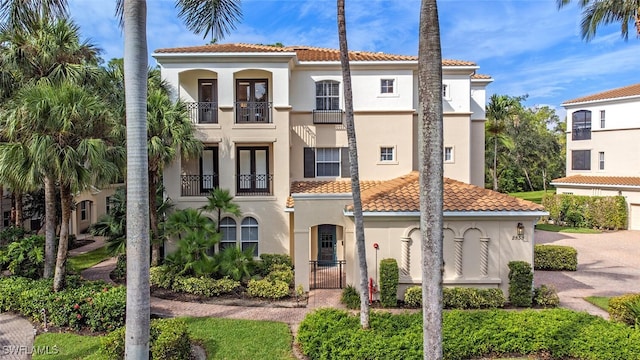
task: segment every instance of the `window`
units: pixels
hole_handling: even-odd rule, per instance
[[[394,79],[381,79],[381,83],[380,92],[382,94],[395,94]]]
[[[234,246],[237,246],[237,235],[236,222],[233,218],[225,217],[220,221],[220,225],[221,239],[219,245],[219,250],[222,251],[226,248]]]
[[[383,162],[388,162],[393,161],[395,160],[394,147],[381,147],[380,150],[380,161]]]
[[[590,150],[572,150],[572,165],[571,170],[590,170]]]
[[[271,176],[269,173],[269,152],[268,147],[237,147],[237,191],[238,195],[248,194],[263,195],[270,193],[271,185]]]
[[[442,95],[443,99],[449,99],[450,95],[450,89],[448,84],[442,84]]]
[[[600,113],[600,126],[603,130],[605,127],[605,110],[601,110]]]
[[[4,211],[3,214],[3,227],[8,227],[10,226],[11,218],[11,211]]]
[[[87,220],[87,210],[86,201],[82,201],[80,204],[80,216],[82,221]]]
[[[605,161],[604,152],[599,152],[599,170],[604,170],[605,168]]]
[[[453,154],[453,147],[444,147],[444,162],[453,162],[454,157]]]
[[[241,245],[242,251],[253,247],[253,255],[257,257],[258,255],[258,222],[252,217],[247,217],[242,220],[241,225]]]
[[[106,202],[106,214],[109,214],[111,207],[111,197],[109,196],[107,196],[105,200]]]
[[[266,79],[249,80],[244,79],[236,81],[236,123],[270,123],[270,105],[268,101],[268,83]]]
[[[331,177],[336,177],[340,176],[340,148],[316,148],[316,176],[320,177],[324,176]]]
[[[218,187],[219,182],[218,169],[218,147],[206,147],[202,152],[200,159],[200,183],[201,193],[207,193],[211,190]]]
[[[572,118],[572,140],[586,140],[591,139],[591,111],[584,110],[580,110],[573,113]]]
[[[316,82],[316,110],[340,110],[339,86],[339,82],[330,80]]]
[[[303,157],[304,165],[304,178],[327,177],[350,177],[349,165],[348,148],[321,148],[305,147]]]

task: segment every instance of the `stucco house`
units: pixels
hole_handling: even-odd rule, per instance
[[[256,256],[262,253],[286,253],[292,256],[296,269],[295,281],[306,289],[327,285],[317,277],[337,268],[337,286],[356,283],[358,278],[353,231],[346,131],[344,125],[342,77],[338,50],[303,46],[282,47],[246,44],[211,44],[200,46],[160,49],[153,53],[161,69],[162,76],[174,89],[176,98],[187,103],[199,138],[205,145],[205,152],[197,159],[180,158],[165,169],[163,178],[167,196],[180,208],[198,208],[205,204],[209,190],[215,187],[228,188],[243,211],[242,217],[224,216],[220,224],[223,237],[217,249],[229,246],[254,247]],[[479,67],[471,61],[443,60],[445,212],[445,284],[507,288],[506,265],[511,260],[533,261],[533,225],[539,216],[546,214],[540,206],[484,189],[484,134],[486,87],[493,81],[491,77],[476,73]],[[417,57],[370,52],[350,51],[359,162],[365,208],[368,261],[371,278],[376,279],[376,262],[386,257],[395,257],[402,269],[402,283],[406,285],[420,283],[419,260],[417,189]],[[174,244],[166,243],[169,252]]]
[[[628,229],[640,231],[640,157],[633,154],[640,154],[640,122],[636,116],[640,111],[640,83],[566,101],[562,105],[567,111],[567,146],[566,177],[553,180],[550,184],[555,186],[557,194],[568,194],[594,196],[624,196],[629,208]]]

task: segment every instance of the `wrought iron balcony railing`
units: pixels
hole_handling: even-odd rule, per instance
[[[313,124],[343,124],[343,117],[344,111],[339,109],[337,110],[313,110]]]
[[[181,196],[208,196],[211,190],[216,188],[219,186],[219,182],[218,175],[217,174],[213,175],[181,175]]]
[[[236,195],[239,196],[272,195],[273,183],[273,174],[237,174],[237,188]]]
[[[218,106],[217,102],[187,102],[186,104],[187,108],[191,121],[196,124],[214,124],[218,123]]]
[[[254,102],[240,101],[235,103],[235,113],[236,123],[271,123],[272,121],[271,114],[272,102]]]

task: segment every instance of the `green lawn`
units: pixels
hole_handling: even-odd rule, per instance
[[[70,268],[75,272],[78,273],[99,263],[103,261],[112,257],[112,256],[107,250],[106,246],[86,253],[69,258],[68,260]]]
[[[510,193],[509,195],[540,204],[542,200],[542,198],[545,194],[545,190],[541,190],[539,191],[524,192]],[[547,190],[546,193],[548,194],[552,194],[556,192],[553,190]]]
[[[535,228],[538,230],[548,231],[555,232],[576,233],[589,234],[598,234],[602,232],[594,229],[586,228],[579,228],[565,227],[557,225],[547,224],[536,224]]]
[[[291,360],[295,358],[292,352],[292,336],[286,324],[277,322],[207,318],[184,318],[187,322],[192,339],[204,347],[207,353],[207,359],[227,359],[231,360],[258,359],[284,359]],[[43,349],[48,347],[50,355],[34,355],[33,360],[61,360],[65,359],[100,360],[109,360],[97,353],[100,343],[100,337],[88,336],[82,336],[70,333],[49,333],[36,336],[34,347]],[[58,354],[53,355],[51,349],[59,350]]]
[[[611,297],[592,296],[590,296],[585,298],[586,301],[606,311],[608,311],[608,305],[610,298]]]

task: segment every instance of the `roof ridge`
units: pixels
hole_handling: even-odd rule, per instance
[[[568,104],[582,102],[587,101],[604,100],[620,98],[632,96],[636,96],[640,95],[640,83],[632,84],[616,88],[610,89],[587,95],[576,98],[563,102],[563,104]],[[625,90],[631,90],[630,93],[626,93]],[[616,93],[620,93],[619,95]]]

